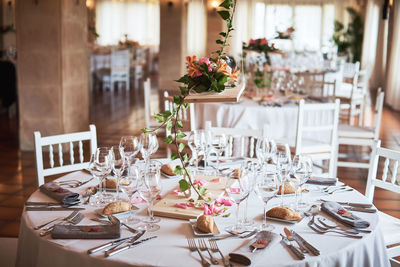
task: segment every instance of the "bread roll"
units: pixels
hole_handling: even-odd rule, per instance
[[[202,215],[197,218],[197,227],[201,232],[208,233],[212,233],[214,229],[214,222],[212,216]]]
[[[116,189],[117,185],[116,179],[110,178],[112,179],[107,179],[105,183],[106,188],[112,189]]]
[[[284,185],[284,190],[283,194],[294,194],[295,192],[295,187],[289,182],[285,182]],[[282,186],[279,186],[279,189],[277,194],[280,195],[282,192]]]
[[[176,174],[174,172],[174,167],[170,164],[164,164],[163,166],[162,164],[161,171],[164,173],[170,176],[176,176]]]
[[[243,177],[245,174],[245,170],[240,168],[235,168],[232,172],[233,177],[236,179]]]
[[[129,202],[125,201],[119,201],[108,204],[103,210],[103,214],[106,215],[118,213],[127,211],[131,210],[131,205]]]
[[[269,217],[277,218],[292,221],[298,221],[302,218],[299,213],[287,207],[286,207],[278,206],[280,207],[275,207],[266,212],[266,215]]]

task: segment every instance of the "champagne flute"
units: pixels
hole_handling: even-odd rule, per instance
[[[120,187],[122,191],[126,194],[128,198],[130,203],[132,204],[133,197],[137,191],[137,182],[140,176],[140,171],[139,167],[135,164],[138,160],[139,159],[134,159],[132,167],[128,169],[128,171],[123,183],[121,181],[120,183]],[[126,220],[127,223],[132,223],[130,224],[138,223],[141,221],[139,219],[134,217],[132,213],[130,213],[130,215]]]
[[[143,220],[146,224],[144,227],[147,231],[152,232],[159,230],[160,226],[154,223],[160,222],[160,218],[154,218],[153,211],[153,202],[161,192],[161,188],[160,171],[161,166],[160,162],[156,161],[149,161],[146,173],[142,173],[145,175],[140,175],[137,184],[137,188],[138,192],[143,199],[148,203],[148,219]]]
[[[233,225],[227,227],[226,230],[229,232],[241,232],[246,229],[240,224],[239,219],[239,210],[240,204],[243,200],[247,198],[250,192],[251,187],[250,184],[249,175],[245,174],[236,178],[232,173],[227,179],[225,187],[225,191],[230,198],[233,199],[236,205],[236,223]]]
[[[116,195],[115,199],[119,201],[120,181],[120,180],[126,168],[127,164],[127,163],[123,148],[118,146],[113,146],[110,151],[111,163],[113,171],[116,177]]]
[[[243,218],[240,222],[243,226],[251,227],[255,222],[247,217],[248,206],[249,198],[251,194],[254,190],[255,188],[256,182],[259,176],[263,174],[261,168],[263,167],[255,160],[251,160],[249,159],[248,161],[243,163],[241,169],[244,169],[246,173],[247,173],[249,177],[249,181],[250,191],[248,196],[245,201],[244,217]]]
[[[278,176],[279,174],[275,172],[269,172],[264,175],[259,177],[256,184],[255,189],[256,193],[261,200],[263,201],[264,207],[263,222],[261,226],[260,224],[260,230],[267,230],[271,231],[275,228],[271,225],[267,223],[266,218],[267,205],[270,199],[271,199],[276,196],[277,193],[279,188],[279,181]]]
[[[291,156],[290,149],[288,144],[277,144],[276,161],[276,163],[277,169],[281,177],[281,206],[283,206],[283,201],[284,187],[285,183],[288,179],[288,173],[290,170]]]
[[[89,165],[89,169],[92,175],[98,179],[99,181],[99,195],[98,193],[96,204],[99,205],[103,204],[105,199],[104,198],[104,191],[103,184],[105,180],[105,179],[111,172],[111,166],[109,154],[110,152],[110,148],[106,147],[98,147],[100,148],[96,148],[96,150],[94,154],[92,154],[90,160]]]
[[[212,144],[211,142],[212,147],[216,153],[217,155],[217,164],[216,168],[218,173],[219,173],[220,167],[220,157],[222,154],[222,153],[226,147],[228,142],[227,143],[227,138],[225,134],[219,134],[217,135],[213,135],[212,138]]]
[[[296,190],[296,210],[298,211],[300,207],[303,208],[306,206],[306,203],[299,203],[298,196],[299,193],[302,197],[302,191],[301,189],[303,184],[305,184],[309,178],[312,172],[312,161],[310,157],[301,155],[295,155],[295,156],[292,162],[291,173],[294,177],[290,179],[295,186]]]
[[[157,150],[159,145],[158,144],[157,136],[151,133],[142,133],[141,136],[141,145],[142,143],[140,150],[141,153],[146,165],[147,165],[148,162],[150,158],[151,154],[155,153]]]
[[[203,145],[201,131],[195,130],[191,132],[188,139],[188,145],[192,151],[192,155],[193,153],[195,156],[195,166],[196,172],[198,172],[199,156],[199,155],[203,148]]]

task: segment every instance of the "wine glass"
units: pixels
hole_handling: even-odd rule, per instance
[[[213,149],[216,153],[217,157],[217,165],[216,167],[218,173],[220,169],[220,157],[222,154],[222,153],[226,147],[228,142],[225,134],[217,134],[212,136],[212,142],[211,144]]]
[[[120,182],[120,180],[126,168],[127,164],[127,160],[125,156],[124,149],[118,146],[114,146],[110,149],[111,165],[114,173],[116,177],[116,200],[119,200]]]
[[[157,136],[151,133],[142,133],[141,136],[141,146],[140,151],[144,160],[146,164],[146,165],[150,158],[150,155],[156,152],[158,148],[159,145],[158,144]]]
[[[257,138],[256,149],[256,154],[258,161],[259,159],[260,164],[268,163],[269,160],[274,158],[272,157],[277,153],[277,149],[275,141],[265,137],[259,137],[261,138]]]
[[[135,136],[122,136],[120,141],[119,146],[123,148],[124,150],[125,157],[127,158],[128,166],[130,167],[134,158],[140,150],[142,145],[141,140],[141,139]]]
[[[240,222],[243,226],[251,227],[255,222],[247,217],[248,205],[249,199],[252,192],[254,191],[256,183],[257,180],[260,175],[263,175],[262,170],[262,165],[261,165],[256,161],[258,160],[250,160],[249,158],[249,160],[243,163],[241,169],[244,169],[246,174],[247,173],[249,177],[249,181],[250,191],[248,196],[245,201],[244,217],[243,218]]]
[[[263,201],[264,207],[263,222],[261,226],[260,225],[260,230],[268,230],[270,231],[274,229],[274,227],[266,222],[266,217],[267,205],[270,199],[271,199],[276,196],[277,193],[279,188],[279,181],[278,176],[279,174],[275,172],[268,172],[263,175],[259,177],[258,176],[257,182],[255,188],[256,193],[261,200]]]
[[[139,159],[134,159],[132,163],[133,163],[131,168],[129,168],[124,177],[124,182],[120,181],[120,187],[122,191],[126,194],[129,200],[132,204],[133,197],[137,191],[137,182],[140,176],[140,167],[135,164],[138,160]],[[126,220],[127,223],[131,223],[131,224],[140,222],[140,220],[139,219],[134,217],[132,213],[131,213],[129,217]]]
[[[296,209],[297,211],[300,207],[303,208],[306,206],[306,203],[299,203],[298,196],[299,192],[302,197],[302,191],[301,189],[302,185],[306,183],[310,176],[312,172],[312,161],[310,157],[301,155],[295,155],[292,162],[291,167],[291,173],[293,176],[291,180],[295,187],[296,191]]]
[[[92,154],[90,160],[89,165],[89,169],[92,175],[98,179],[99,181],[99,193],[97,196],[97,204],[99,205],[104,203],[104,191],[103,184],[106,178],[111,172],[111,166],[109,154],[110,152],[110,148],[108,147],[98,147],[100,148],[96,148],[96,150],[94,154]]]
[[[227,227],[226,230],[229,232],[241,232],[246,229],[240,224],[239,219],[239,207],[241,202],[248,197],[251,189],[250,177],[246,172],[243,176],[239,175],[238,179],[235,175],[231,174],[227,179],[225,187],[225,191],[230,198],[233,199],[236,205],[236,223],[233,225]]]
[[[201,131],[195,130],[191,132],[188,139],[188,145],[192,151],[192,154],[194,154],[196,160],[195,161],[195,166],[196,172],[198,172],[199,156],[200,153],[203,149],[204,144],[203,144],[202,140],[202,136]]]
[[[202,148],[202,150],[204,154],[204,172],[207,172],[208,160],[208,156],[210,152],[211,148],[212,138],[211,131],[207,130],[198,130],[198,134],[200,135],[200,144]]]
[[[153,211],[153,202],[161,192],[161,188],[160,171],[161,166],[160,162],[156,161],[150,161],[147,167],[147,171],[143,172],[143,175],[140,175],[137,184],[137,188],[138,192],[143,199],[148,203],[148,219],[143,220],[146,224],[144,228],[150,232],[156,231],[160,229],[160,225],[154,224],[161,220],[158,218],[154,218]]]
[[[275,161],[276,165],[276,168],[279,173],[281,177],[281,204],[283,207],[283,201],[284,187],[285,183],[288,179],[288,175],[290,170],[291,159],[291,155],[289,145],[287,144],[277,144],[277,149]]]

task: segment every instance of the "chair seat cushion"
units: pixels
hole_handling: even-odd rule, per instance
[[[378,214],[380,223],[380,227],[383,233],[385,241],[385,244],[388,245],[395,244],[400,242],[400,219],[396,218],[385,213],[379,211]]]
[[[330,153],[332,150],[331,145],[327,143],[319,142],[321,141],[306,138],[302,138],[302,152],[303,154],[324,153]],[[293,140],[292,142],[291,142],[287,140],[279,140],[278,143],[285,143],[289,144],[291,152],[295,152],[296,148]]]
[[[341,137],[346,137],[365,138],[374,138],[374,129],[371,127],[364,127],[348,125],[344,124],[340,124],[338,127],[338,136]]]

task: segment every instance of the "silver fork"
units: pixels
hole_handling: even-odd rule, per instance
[[[217,252],[219,253],[222,259],[224,266],[225,267],[229,267],[232,265],[229,262],[229,260],[227,261],[220,250],[218,246],[216,241],[211,239],[207,240],[209,241],[211,251],[216,253]]]
[[[58,224],[54,224],[51,226],[44,229],[43,230],[43,231],[38,234],[42,237],[47,235],[51,232],[55,225],[61,225],[67,223],[73,224],[74,225],[78,223],[83,219],[84,215],[78,211],[79,212],[74,215],[75,216],[71,216],[71,218],[65,219],[59,223]]]
[[[318,218],[318,221],[324,226],[328,228],[335,229],[341,229],[339,225],[330,225],[327,223],[325,218]],[[355,228],[347,230],[349,232],[356,232],[367,233],[371,233],[371,230],[365,229],[353,229]],[[332,222],[331,222],[331,223],[335,224]]]
[[[188,245],[190,250],[193,252],[193,251],[197,251],[201,259],[201,263],[203,267],[209,267],[210,265],[210,264],[204,257],[201,252],[197,247],[194,239],[192,238],[187,238]]]
[[[199,244],[199,249],[202,251],[207,251],[210,256],[211,263],[215,265],[218,265],[218,260],[214,258],[210,249],[208,248],[206,243],[204,239],[200,239],[198,240]]]
[[[38,226],[34,227],[34,230],[38,230],[44,227],[49,224],[58,220],[62,220],[63,221],[68,220],[76,216],[79,211],[77,210],[76,210],[71,213],[71,214],[66,217],[60,217],[50,221]],[[46,227],[48,228],[44,229],[45,230],[51,227]]]
[[[318,233],[323,234],[330,232],[337,233],[347,237],[356,238],[362,238],[362,236],[348,233],[341,231],[340,231],[333,229],[325,229],[319,225],[314,221],[314,215],[313,218],[308,224],[309,227],[313,230]]]

